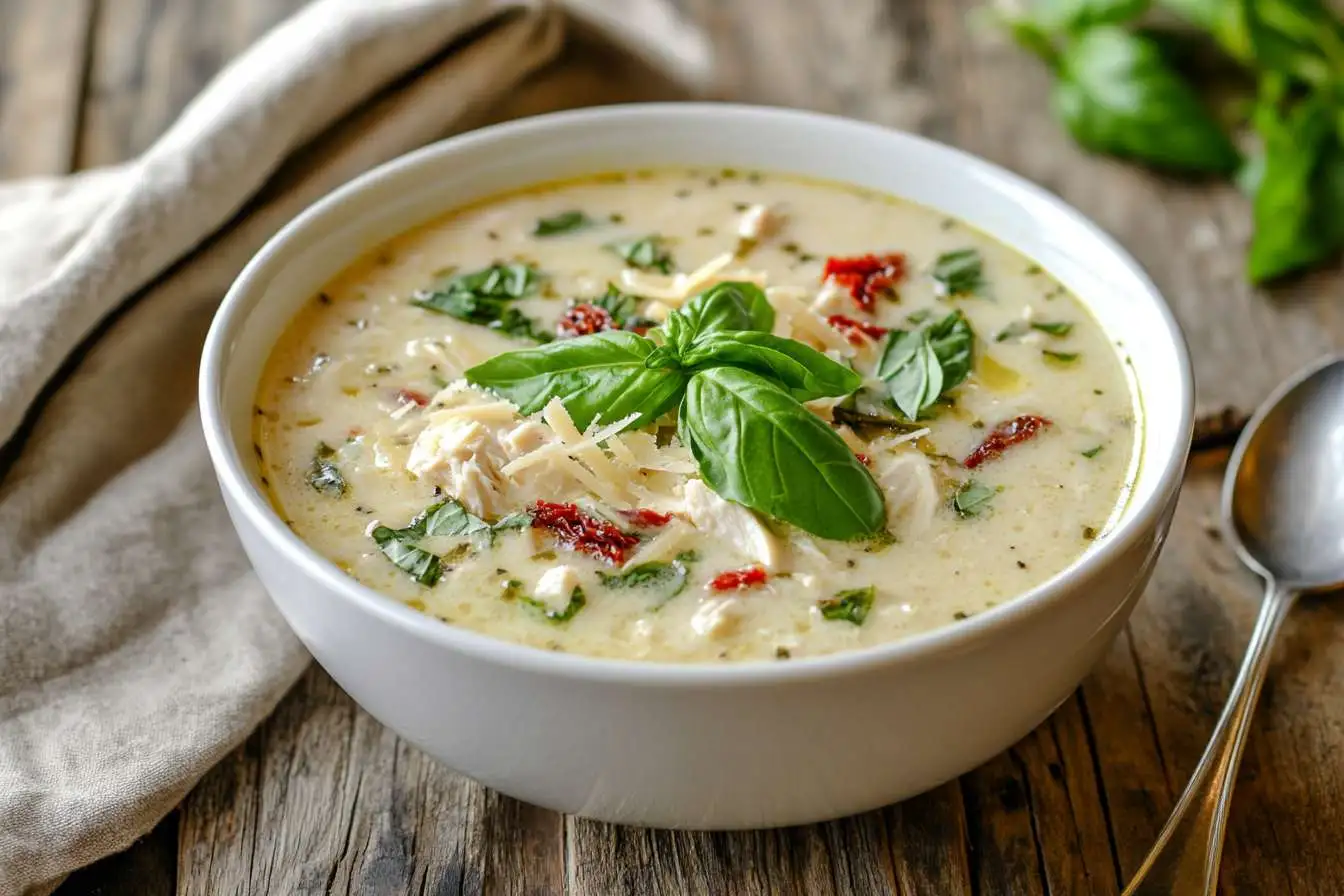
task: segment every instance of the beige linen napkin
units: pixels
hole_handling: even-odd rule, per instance
[[[570,0],[559,7],[539,0],[320,0],[274,30],[223,71],[144,156],[123,165],[64,178],[0,184],[0,443],[0,653],[0,894],[47,891],[71,870],[130,844],[168,812],[211,765],[242,740],[301,673],[309,658],[272,609],[234,540],[207,460],[193,401],[199,350],[210,318],[228,284],[264,240],[316,198],[370,167],[445,134],[496,119],[561,106],[697,92],[708,82],[707,52],[700,39],[657,0]]]

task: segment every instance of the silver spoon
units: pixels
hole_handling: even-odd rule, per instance
[[[1252,417],[1231,455],[1222,496],[1223,527],[1242,562],[1266,580],[1266,594],[1243,662],[1209,744],[1176,807],[1123,896],[1196,896],[1215,893],[1227,817],[1236,774],[1256,702],[1268,669],[1276,636],[1300,592],[1337,587],[1344,583],[1344,354],[1321,360],[1282,385]]]

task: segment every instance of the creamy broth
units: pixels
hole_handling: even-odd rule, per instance
[[[1107,532],[1127,493],[1138,428],[1134,396],[1117,350],[1079,302],[1038,266],[964,225],[918,206],[850,187],[783,176],[716,171],[661,171],[601,176],[533,188],[479,203],[393,239],[348,268],[305,305],[274,348],[258,391],[254,435],[271,501],[296,533],[353,578],[446,622],[515,642],[589,655],[667,661],[785,659],[852,649],[955,623],[1026,591],[1064,569]],[[883,534],[851,541],[829,539],[727,502],[700,481],[695,456],[676,436],[675,409],[653,426],[624,430],[600,444],[563,448],[569,415],[556,405],[526,417],[489,390],[464,384],[465,371],[503,353],[539,347],[527,333],[553,335],[561,316],[582,326],[604,314],[567,310],[615,286],[632,300],[610,304],[627,329],[661,341],[656,323],[707,287],[724,281],[755,283],[774,309],[773,332],[819,350],[864,378],[857,405],[831,397],[806,403],[865,463],[885,503]],[[920,392],[890,385],[877,375],[890,328],[919,336],[957,311],[974,332],[970,375],[910,421],[888,397]],[[444,300],[450,280],[497,263],[531,266],[539,275],[522,298],[477,304],[476,315],[513,314],[513,335],[422,306]],[[536,502],[570,504],[627,540],[606,558],[567,547]],[[418,535],[409,527],[420,512],[451,498],[448,508],[461,535]],[[857,261],[858,275],[824,276],[828,258],[852,258],[901,252],[905,270]],[[1021,441],[992,450],[995,429],[1016,419]],[[867,412],[887,420],[880,428],[854,416]],[[599,416],[587,435],[621,420]],[[735,588],[721,574],[746,570]],[[854,294],[876,297],[870,314]],[[556,233],[536,235],[541,219]],[[790,468],[779,488],[799,479]]]

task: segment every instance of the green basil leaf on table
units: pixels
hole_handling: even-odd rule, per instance
[[[309,485],[319,492],[330,497],[341,497],[347,491],[347,484],[341,472],[334,462],[335,450],[324,442],[319,442],[315,448],[313,460],[306,478]]]
[[[847,366],[798,341],[762,332],[744,331],[713,332],[696,339],[682,355],[682,364],[689,369],[717,366],[732,366],[751,371],[766,377],[787,390],[794,399],[801,402],[820,398],[846,396],[861,387],[862,377]]]
[[[874,602],[876,593],[874,585],[865,587],[840,591],[832,598],[819,601],[817,605],[824,619],[834,621],[845,621],[857,626],[863,625]]]
[[[1086,31],[1066,47],[1060,59],[1059,77],[1052,94],[1052,106],[1078,143],[1091,150],[1145,161],[1158,167],[1195,173],[1231,174],[1241,161],[1236,149],[1187,83],[1170,67],[1150,40],[1117,27],[1103,26]]]
[[[620,256],[629,266],[642,270],[671,274],[676,266],[661,236],[654,234],[635,240],[608,244],[606,248]]]
[[[962,383],[970,373],[973,359],[974,334],[965,316],[958,310],[941,319],[914,331],[893,331],[888,335],[876,371],[878,377],[886,382],[891,399],[902,413],[913,421],[944,394]]]
[[[596,223],[581,210],[569,210],[547,218],[542,218],[538,220],[532,234],[537,237],[546,237],[574,232],[592,227]]]
[[[669,343],[684,349],[695,338],[712,333],[730,331],[757,331],[767,333],[774,328],[775,314],[762,289],[753,284],[744,282],[724,282],[711,287],[692,298],[681,308],[671,314],[665,327]]]
[[[608,331],[554,342],[540,347],[501,354],[465,371],[468,382],[489,389],[518,405],[523,415],[539,412],[552,398],[560,398],[576,426],[583,431],[599,413],[604,421],[615,421],[636,412],[640,415],[630,426],[636,428],[647,425],[677,404],[684,388],[687,376],[679,369],[645,367],[646,360],[658,346],[651,340],[626,331]]]
[[[986,294],[988,285],[983,273],[983,260],[978,250],[973,248],[968,248],[946,252],[938,256],[930,272],[939,295],[946,297],[954,297]]]
[[[1344,147],[1336,127],[1337,110],[1328,97],[1318,94],[1309,96],[1285,109],[1276,91],[1268,90],[1269,95],[1256,111],[1255,122],[1263,142],[1264,168],[1254,199],[1255,232],[1247,256],[1247,274],[1253,282],[1262,283],[1287,275],[1330,257],[1344,247]]]
[[[835,431],[773,383],[755,373],[730,367],[718,367],[696,372],[689,381],[679,419],[679,434],[696,458],[705,481],[718,495],[827,539],[850,540],[882,533],[885,521],[884,497],[869,473]]]

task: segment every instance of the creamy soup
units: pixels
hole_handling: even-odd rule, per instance
[[[260,383],[255,416],[256,448],[274,506],[298,535],[355,579],[445,622],[519,643],[589,655],[667,661],[786,660],[873,645],[962,620],[1032,588],[1064,569],[1106,533],[1127,495],[1138,428],[1133,393],[1118,351],[1083,306],[1041,268],[978,232],[931,210],[857,188],[770,174],[678,170],[605,175],[545,185],[480,202],[391,240],[352,265],[305,305],[278,342]]]

